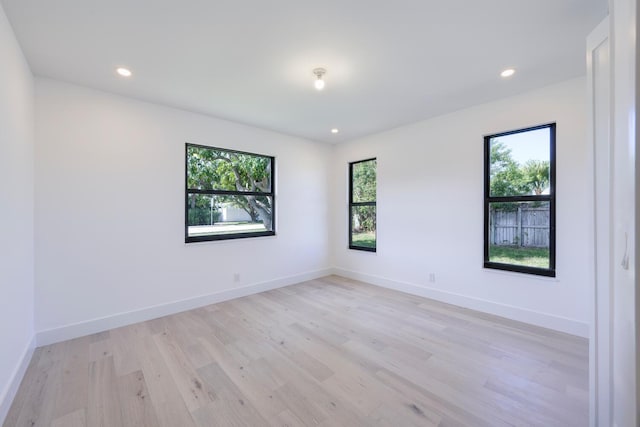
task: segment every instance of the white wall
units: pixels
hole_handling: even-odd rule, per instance
[[[329,266],[328,211],[328,176],[331,151],[329,146],[187,112],[45,79],[37,78],[36,83],[36,328],[40,344],[184,309],[221,299],[217,297],[197,298],[213,294],[228,297],[303,280],[308,277],[326,274]],[[277,236],[195,244],[184,244],[184,160],[185,141],[276,156],[276,206]],[[234,272],[241,273],[239,282],[234,282]],[[262,285],[238,291],[242,286]]]
[[[0,7],[0,293],[0,425],[21,379],[25,360],[28,364],[32,345],[33,330],[33,264],[34,260],[33,241],[33,199],[34,195],[33,166],[33,133],[34,123],[33,100],[33,78],[1,5]]]
[[[580,78],[510,98],[474,107],[400,128],[335,147],[333,162],[334,211],[332,232],[338,237],[333,243],[333,262],[340,274],[415,293],[584,336],[588,335],[590,290],[592,278],[587,267],[589,235],[592,231],[587,194],[591,187],[589,180],[588,145],[586,139],[586,81]],[[557,122],[557,279],[483,269],[483,135],[550,122]],[[347,249],[348,162],[372,157],[378,158],[378,233],[377,254]],[[396,216],[400,205],[406,213],[408,205],[413,215]],[[430,272],[435,273],[435,284],[428,281]]]

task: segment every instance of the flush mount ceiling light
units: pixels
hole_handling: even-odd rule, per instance
[[[331,128],[331,133],[334,134],[335,134],[339,133],[339,129],[335,128],[333,128],[332,130]]]
[[[325,86],[325,82],[322,77],[326,74],[326,69],[322,68],[314,68],[313,73],[317,78],[315,82],[314,81],[314,86],[318,91],[323,90]]]
[[[130,77],[132,76],[132,72],[128,69],[123,67],[120,67],[116,69],[117,74],[118,74],[123,77]]]
[[[501,77],[506,78],[512,76],[515,72],[516,71],[512,68],[509,68],[504,70],[500,73]]]

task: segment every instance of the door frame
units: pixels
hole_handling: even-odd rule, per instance
[[[593,264],[592,323],[590,328],[589,357],[590,362],[589,371],[590,423],[591,427],[611,425],[613,411],[612,404],[613,383],[612,362],[613,358],[612,325],[612,255],[611,250],[612,236],[611,223],[612,195],[611,186],[612,138],[611,113],[613,90],[612,82],[613,74],[613,63],[609,21],[608,16],[587,36],[587,61],[588,135],[591,151],[592,178],[593,188],[592,194],[593,220],[592,250]],[[605,45],[607,46],[608,60],[603,69],[598,62],[598,50]],[[604,89],[596,86],[603,71],[608,85]],[[603,96],[606,107],[602,108]]]

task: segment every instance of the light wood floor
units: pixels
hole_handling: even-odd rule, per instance
[[[332,276],[37,349],[4,426],[86,426],[372,426],[501,426],[505,425],[588,426],[588,347],[587,340]]]

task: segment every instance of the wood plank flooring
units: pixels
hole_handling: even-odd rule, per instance
[[[217,426],[588,426],[588,345],[587,340],[334,276],[320,279],[44,347],[35,352],[4,426],[164,426],[168,427]]]

